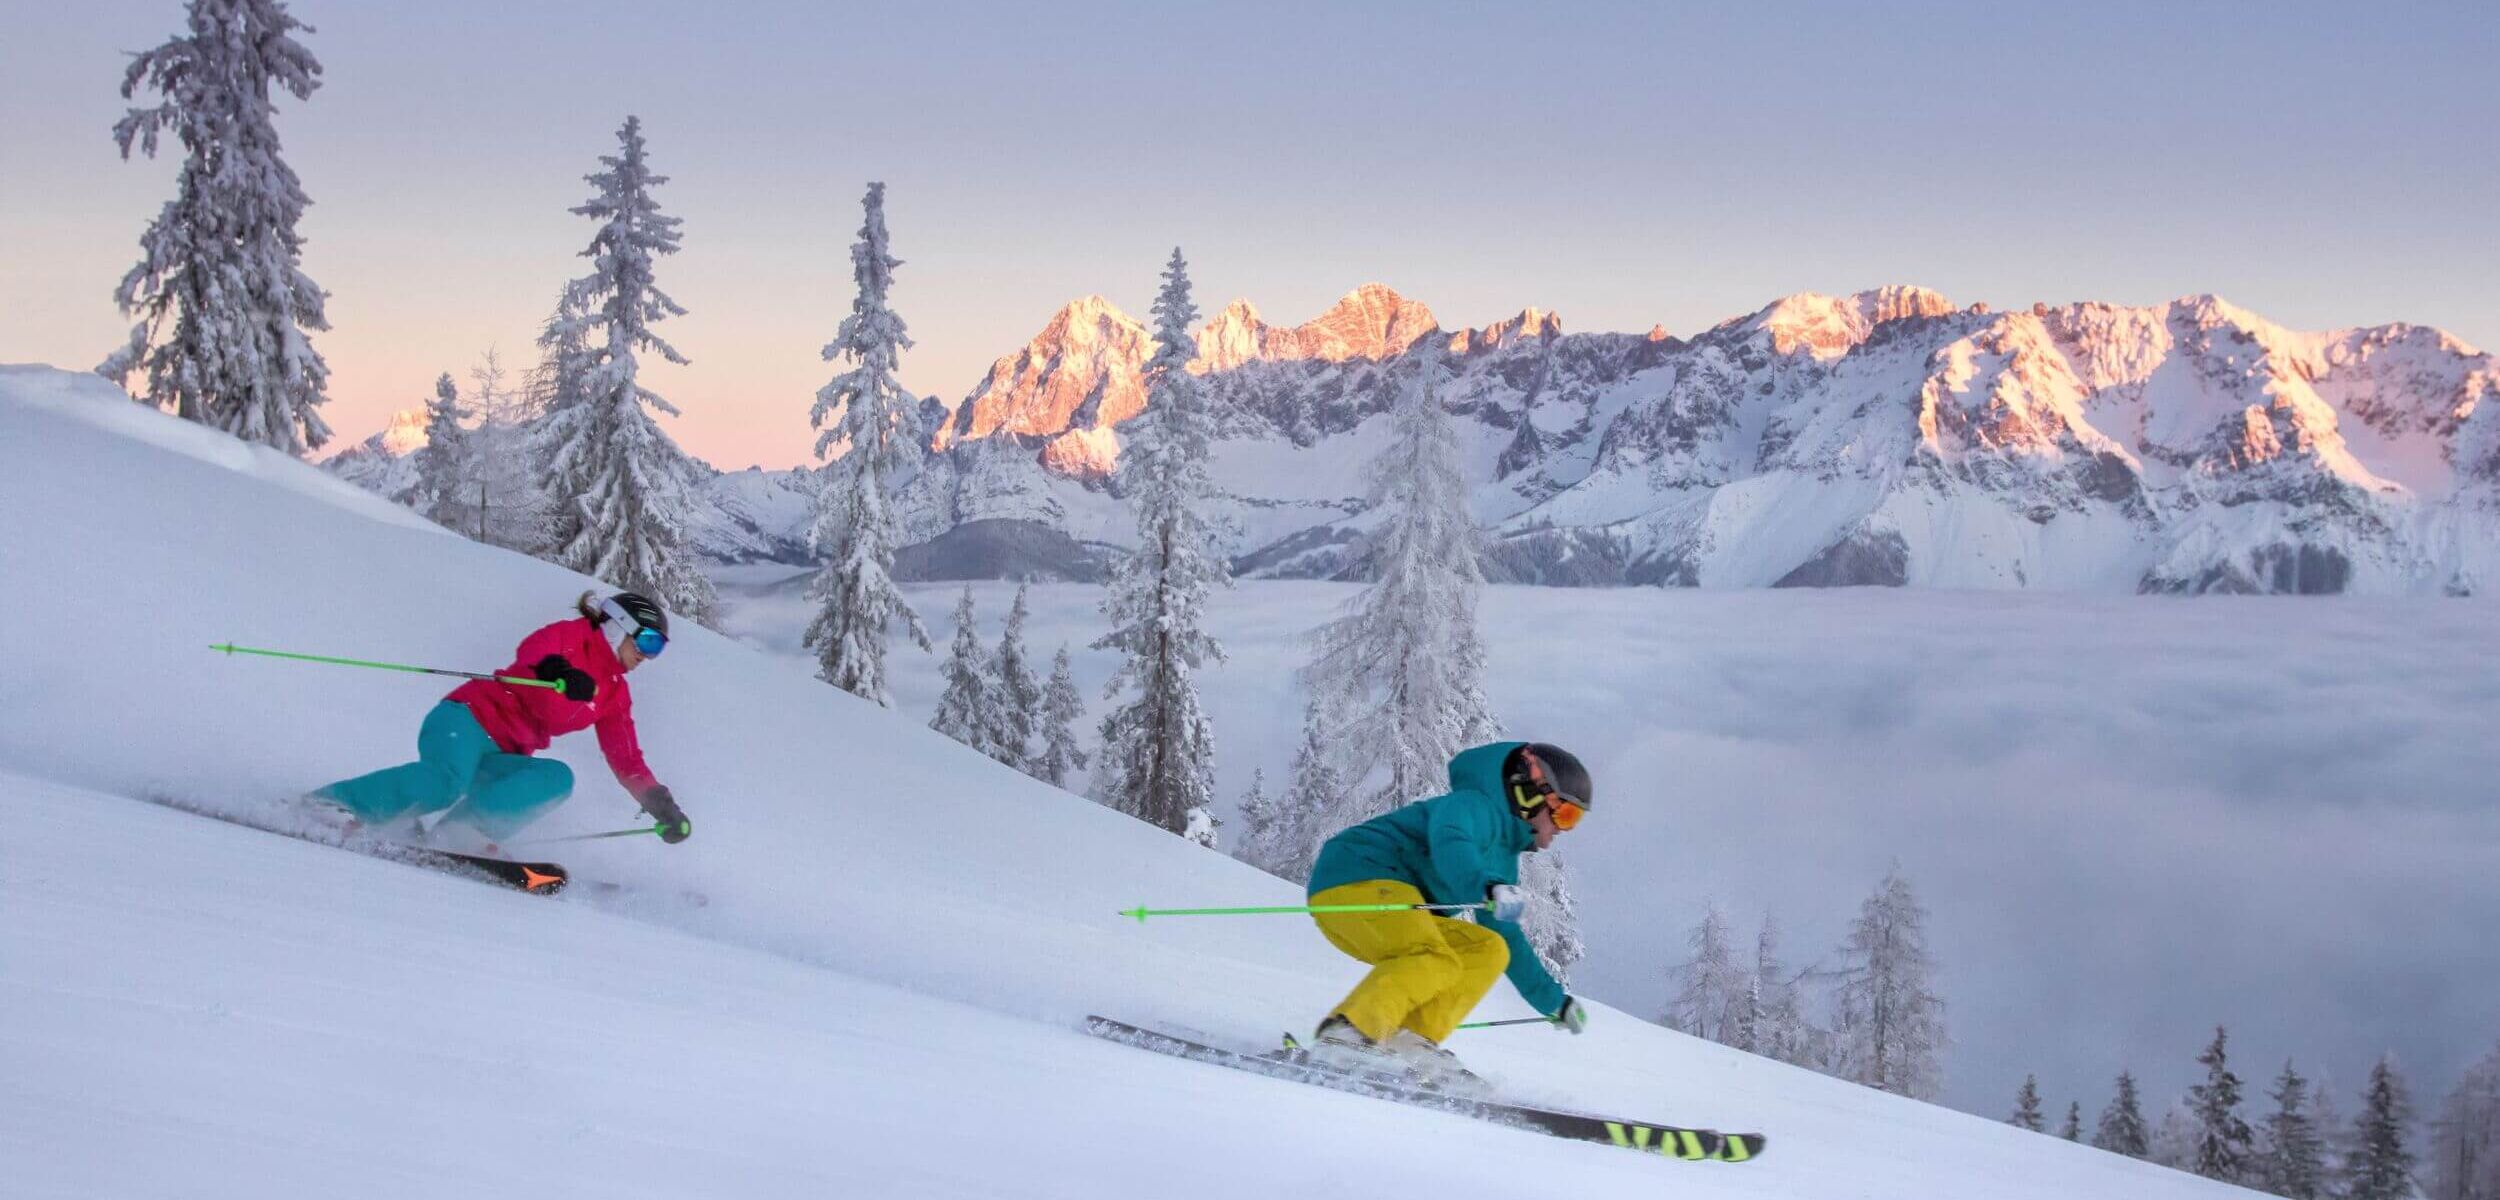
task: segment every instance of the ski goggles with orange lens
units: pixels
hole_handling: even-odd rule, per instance
[[[1557,830],[1566,831],[1574,829],[1588,811],[1577,799],[1555,791],[1548,795],[1545,804]]]

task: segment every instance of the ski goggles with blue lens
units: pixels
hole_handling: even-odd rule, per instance
[[[632,642],[644,658],[654,658],[660,655],[667,643],[667,636],[655,628],[645,626],[637,628],[631,636]]]
[[[658,629],[641,624],[612,599],[601,602],[600,609],[602,615],[621,626],[633,626],[633,631],[629,636],[639,653],[646,659],[657,657],[667,645],[667,635]]]

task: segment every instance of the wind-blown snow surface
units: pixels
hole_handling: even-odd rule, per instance
[[[210,432],[89,398],[30,399],[0,380],[0,585],[7,596],[0,743],[0,1151],[13,1193],[36,1195],[436,1195],[493,1186],[587,1195],[748,1194],[763,1188],[901,1196],[1403,1194],[2002,1196],[2219,1195],[2205,1182],[1748,1058],[1602,1010],[1590,1034],[1471,1038],[1467,1055],[1521,1097],[1771,1130],[1774,1155],[1747,1167],[1676,1164],[1159,1058],[1076,1033],[1088,1009],[1260,1040],[1323,1009],[1356,973],[1297,921],[1126,923],[1112,911],[1141,900],[1288,901],[1291,887],[1072,796],[1037,785],[732,641],[692,628],[636,681],[647,752],[693,813],[698,835],[682,847],[592,842],[567,851],[579,873],[709,893],[702,910],[530,898],[154,808],[126,797],[165,792],[210,805],[249,805],[402,756],[435,687],[419,679],[209,655],[212,640],[492,666],[521,631],[563,610],[580,577],[383,516],[281,462],[216,463]],[[544,833],[612,826],[630,810],[580,738],[560,748],[586,784]]]

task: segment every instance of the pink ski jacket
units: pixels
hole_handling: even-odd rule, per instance
[[[566,698],[553,689],[524,687],[489,681],[470,681],[453,690],[446,698],[464,705],[503,752],[526,755],[545,749],[554,737],[595,726],[600,747],[619,783],[637,798],[658,782],[644,761],[633,722],[631,694],[614,648],[588,619],[571,619],[550,624],[528,635],[518,646],[513,664],[497,674],[531,678],[536,664],[549,655],[559,655],[594,679],[596,693],[588,703]]]

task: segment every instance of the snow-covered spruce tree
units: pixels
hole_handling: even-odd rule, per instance
[[[98,373],[126,386],[132,373],[143,373],[142,401],[246,440],[298,455],[327,443],[331,431],[315,410],[326,401],[327,366],[306,335],[327,329],[324,292],[300,269],[303,240],[296,226],[309,201],[280,151],[271,92],[273,85],[304,101],[319,85],[320,65],[293,33],[310,31],[278,0],[189,0],[186,33],[132,58],[120,94],[133,99],[143,85],[162,97],[155,106],[129,109],[112,131],[124,159],[136,148],[153,158],[168,129],[186,150],[175,193],[141,235],[142,257],[121,280],[114,297],[123,317],[135,319],[128,343],[98,366]]]
[[[1267,794],[1263,768],[1254,770],[1253,779],[1237,805],[1242,825],[1231,853],[1237,860],[1270,870],[1268,863],[1277,856],[1276,837],[1287,817],[1277,798]]]
[[[2443,1100],[2431,1135],[2428,1193],[2432,1200],[2500,1200],[2500,1049],[2496,1049],[2468,1069]]]
[[[1737,966],[1727,917],[1716,901],[1707,904],[1704,915],[1688,936],[1689,956],[1668,972],[1676,991],[1665,1013],[1664,1024],[1687,1034],[1734,1045],[1733,1028],[1745,996],[1752,990],[1747,974]]]
[[[1559,984],[1570,985],[1572,968],[1586,955],[1585,944],[1579,932],[1576,899],[1570,887],[1566,864],[1558,846],[1521,856],[1520,885],[1533,899],[1522,924],[1523,933]]]
[[[1214,815],[1211,808],[1201,807],[1192,810],[1188,824],[1181,832],[1185,839],[1211,850],[1220,849],[1222,821]]]
[[[2080,1142],[2082,1123],[2079,1101],[2070,1101],[2069,1111],[2060,1127],[2059,1135],[2064,1141]]]
[[[689,499],[682,482],[683,452],[657,425],[652,412],[676,416],[679,410],[639,381],[639,354],[648,351],[680,365],[689,361],[651,328],[658,322],[686,311],[656,286],[653,259],[680,249],[679,219],[662,214],[652,190],[668,179],[651,171],[638,119],[630,115],[618,133],[619,153],[600,157],[604,169],[585,177],[597,194],[571,211],[599,223],[584,253],[595,269],[570,285],[569,326],[543,337],[558,344],[580,339],[579,358],[566,365],[579,399],[555,409],[544,423],[549,487],[558,502],[550,529],[553,559],[560,564],[647,596],[700,622],[710,620],[718,604],[713,589],[681,547]]]
[[[2150,1151],[2150,1134],[2141,1110],[2137,1087],[2130,1071],[2122,1071],[2116,1082],[2115,1096],[2099,1116],[2092,1144],[2099,1149],[2139,1159],[2147,1157]]]
[[[2018,1090],[2015,1109],[2008,1122],[2014,1126],[2034,1132],[2044,1132],[2045,1126],[2035,1075],[2027,1074],[2023,1083]]]
[[[1032,670],[1024,640],[1025,628],[1029,618],[1028,586],[1020,585],[988,672],[994,690],[989,714],[992,725],[985,735],[986,751],[998,761],[1022,771],[1029,768],[1037,725],[1044,716],[1043,686]]]
[[[1082,698],[1073,681],[1068,649],[1064,644],[1055,655],[1052,672],[1044,688],[1040,733],[1042,744],[1028,768],[1028,773],[1056,787],[1068,788],[1074,773],[1086,767],[1088,756],[1078,743],[1074,725],[1084,714]]]
[[[956,631],[949,652],[940,669],[945,684],[928,727],[982,753],[995,755],[988,739],[997,726],[993,680],[989,679],[986,657],[979,642],[973,592],[967,584],[954,611]]]
[[[1766,914],[1757,936],[1755,959],[1749,989],[1751,1016],[1754,1027],[1752,1052],[1795,1065],[1810,1066],[1813,1060],[1814,1031],[1807,1026],[1797,983],[1780,961],[1778,953],[1779,929],[1775,918]]]
[[[1354,789],[1348,809],[1332,814],[1331,824],[1341,829],[1444,789],[1449,759],[1465,746],[1497,736],[1482,680],[1483,651],[1474,619],[1482,582],[1477,531],[1468,507],[1468,487],[1459,467],[1457,439],[1438,395],[1444,372],[1436,358],[1418,358],[1391,413],[1390,441],[1369,466],[1369,499],[1379,520],[1359,544],[1355,559],[1372,579],[1338,617],[1314,631],[1315,655],[1304,671],[1305,682],[1349,717],[1334,742],[1339,764]]]
[[[2313,1126],[2320,1132],[2322,1145],[2322,1168],[2327,1184],[2323,1190],[2333,1196],[2342,1177],[2349,1150],[2350,1128],[2343,1118],[2337,1104],[2331,1079],[2323,1071],[2312,1083],[2309,1111]]]
[[[2309,1085],[2288,1059],[2270,1094],[2277,1106],[2266,1118],[2256,1180],[2267,1190],[2291,1200],[2321,1200],[2325,1186],[2322,1137],[2308,1109]]]
[[[2407,1127],[2412,1115],[2406,1088],[2390,1056],[2383,1056],[2374,1066],[2364,1091],[2362,1111],[2357,1115],[2344,1168],[2343,1200],[2406,1200],[2415,1193],[2411,1177],[2415,1159],[2408,1143]]]
[[[2192,1172],[2196,1163],[2200,1133],[2199,1122],[2185,1097],[2170,1105],[2153,1129],[2148,1140],[2148,1160],[2179,1171]]]
[[[473,465],[469,433],[461,423],[469,415],[451,375],[447,371],[438,378],[433,395],[426,405],[426,443],[412,455],[419,483],[411,505],[433,521],[464,533],[474,533],[474,528],[462,529],[462,517],[475,509],[462,503]]]
[[[1837,995],[1840,1074],[1870,1087],[1920,1099],[1933,1099],[1940,1084],[1940,1055],[1948,1040],[1944,1020],[1944,1003],[1933,991],[1934,962],[1926,947],[1926,911],[1896,868],[1862,904],[1861,911],[1840,951],[1843,959]]]
[[[817,653],[821,679],[881,706],[889,703],[885,660],[888,628],[898,620],[921,650],[931,649],[926,631],[891,577],[898,533],[889,503],[889,480],[907,458],[905,442],[916,400],[895,378],[900,352],[913,344],[888,299],[894,269],[902,263],[891,255],[883,208],[884,184],[872,181],[863,200],[864,219],[852,251],[856,293],[852,310],[822,353],[827,361],[846,360],[852,365],[817,393],[810,415],[811,425],[823,430],[816,449],[819,458],[841,451],[826,479],[811,540],[826,560],[809,593],[819,608],[806,633],[805,644]]]
[[[534,387],[511,387],[498,352],[490,347],[470,371],[472,409],[478,423],[470,432],[472,475],[461,499],[467,533],[489,544],[531,553],[543,545],[546,501],[529,447],[533,424],[543,413]]]
[[[533,406],[540,415],[549,416],[584,406],[587,400],[584,378],[592,356],[589,335],[592,326],[570,284],[561,290],[555,307],[541,326],[536,341],[541,356],[530,372],[528,386]]]
[[[1121,455],[1117,479],[1137,510],[1138,544],[1107,589],[1101,608],[1112,628],[1092,646],[1119,652],[1123,661],[1106,686],[1106,699],[1128,696],[1104,717],[1093,793],[1100,802],[1177,834],[1209,818],[1213,804],[1213,732],[1199,700],[1193,673],[1209,661],[1223,662],[1222,649],[1204,627],[1204,605],[1211,587],[1230,584],[1216,526],[1205,510],[1213,489],[1204,467],[1213,426],[1198,379],[1185,369],[1194,351],[1194,309],[1185,259],[1174,250],[1155,307],[1158,348],[1145,367],[1149,404]]]
[[[2239,1114],[2242,1082],[2227,1066],[2227,1031],[2218,1025],[2215,1039],[2196,1061],[2206,1068],[2206,1080],[2190,1088],[2189,1099],[2197,1130],[2191,1169],[2200,1176],[2234,1184],[2248,1178],[2252,1157],[2252,1131]]]
[[[1724,1044],[1751,1053],[1760,1053],[1762,1044],[1760,1015],[1762,996],[1759,976],[1748,972],[1744,977],[1743,989],[1730,1012]]]
[[[1306,696],[1301,730],[1287,791],[1278,797],[1279,821],[1272,838],[1275,849],[1273,860],[1259,864],[1280,877],[1298,883],[1308,881],[1319,846],[1337,830],[1328,824],[1330,814],[1339,810],[1345,789],[1328,742],[1331,732],[1340,725],[1336,714],[1328,709],[1325,696]]]

